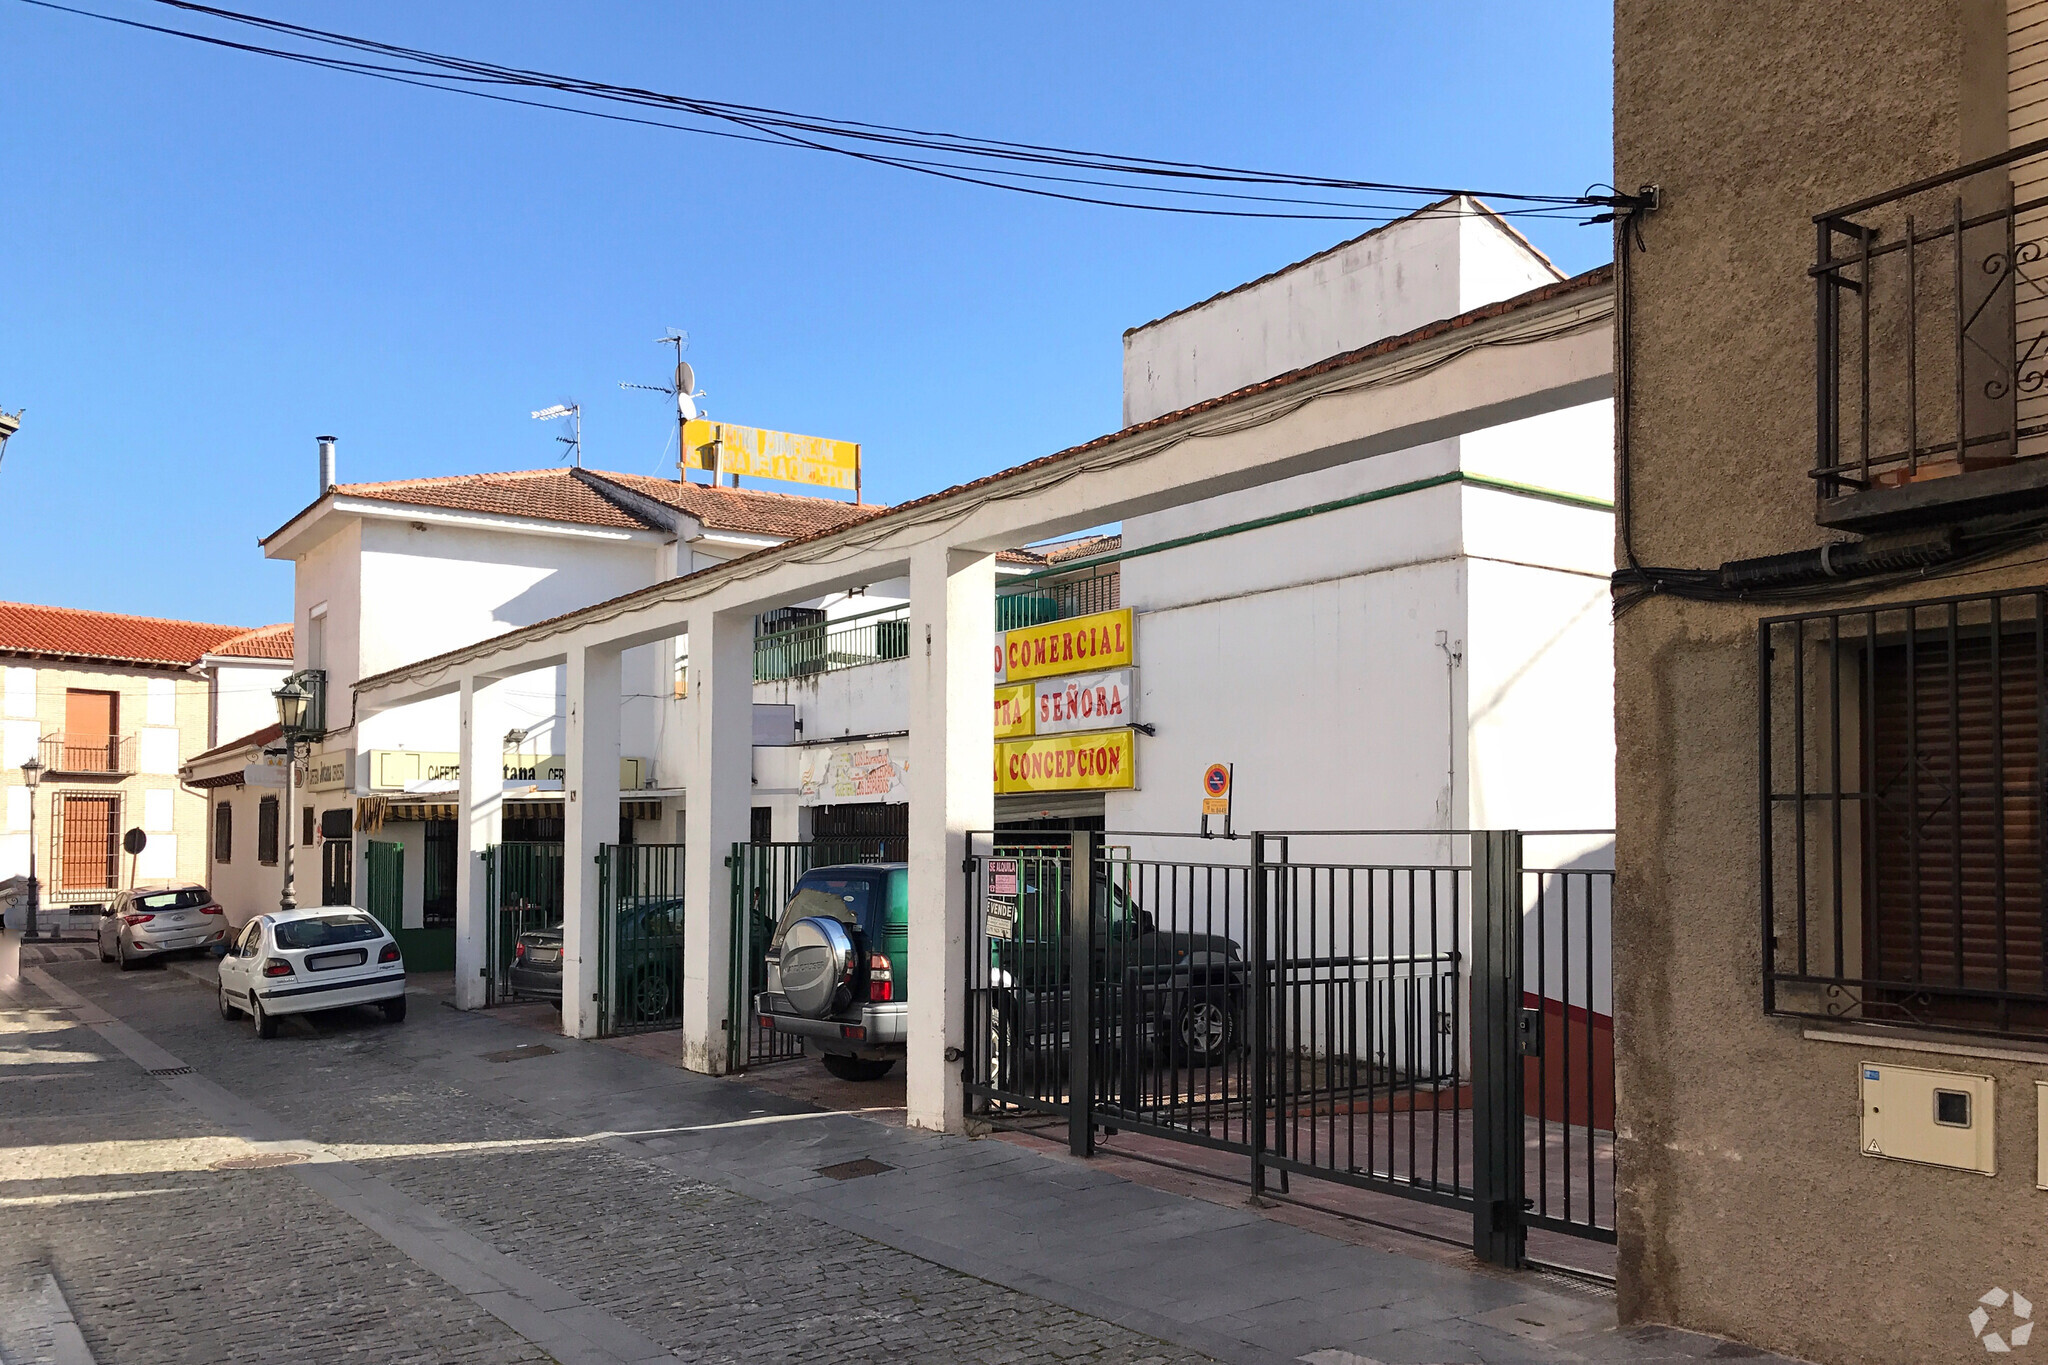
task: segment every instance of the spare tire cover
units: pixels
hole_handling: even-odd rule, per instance
[[[811,916],[791,924],[784,934],[780,958],[780,985],[792,1008],[806,1017],[821,1018],[832,1013],[839,1002],[840,987],[850,979],[854,953],[853,943],[845,927],[835,920]]]

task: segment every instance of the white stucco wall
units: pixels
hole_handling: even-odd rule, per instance
[[[1124,422],[1127,426],[1554,281],[1561,276],[1541,257],[1491,218],[1447,213],[1399,221],[1224,295],[1126,333],[1124,340]]]
[[[227,743],[278,722],[277,706],[273,695],[291,670],[289,660],[222,661],[212,664],[214,713],[209,741],[211,745]]]

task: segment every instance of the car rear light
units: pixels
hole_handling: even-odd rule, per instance
[[[524,958],[527,952],[527,945],[522,942],[515,942],[514,955],[515,959]]]
[[[210,904],[200,908],[200,913],[204,915],[224,915],[224,909],[220,906],[216,904]]]
[[[379,963],[388,963],[400,961],[400,951],[396,943],[386,943],[381,950],[378,959]]]
[[[774,1018],[772,1015],[763,1013],[760,1017],[760,1025],[763,1029],[774,1030],[775,1026]]]
[[[266,977],[282,977],[294,974],[294,969],[288,961],[273,958],[265,960],[262,966],[262,975]]]
[[[858,1041],[865,1041],[865,1027],[861,1025],[841,1025],[840,1033],[843,1040]]]
[[[869,990],[868,997],[871,1002],[890,1002],[893,998],[893,969],[891,960],[886,954],[872,953],[869,964]]]
[[[135,913],[122,916],[124,923],[130,925],[138,925],[153,920],[154,915],[150,913]]]

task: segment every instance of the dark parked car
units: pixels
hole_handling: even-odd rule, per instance
[[[1238,944],[1227,935],[1157,927],[1156,918],[1133,898],[1118,863],[1099,869],[1092,889],[1096,915],[1092,936],[1092,1006],[1097,1044],[1118,1054],[1127,1048],[1148,1048],[1169,1066],[1210,1066],[1246,1042],[1249,966]],[[1028,879],[1021,884],[1012,932],[988,939],[990,993],[988,1054],[992,1081],[1001,1086],[1031,1079],[1030,1071],[1063,1070],[1072,973],[1062,926],[1067,918],[1065,887],[1037,887]],[[1020,1076],[1019,1039],[1033,1055]]]
[[[674,1017],[680,1006],[682,987],[682,945],[684,906],[682,899],[660,899],[622,906],[617,913],[615,980],[618,984],[613,1006],[621,1023],[654,1022]],[[563,932],[559,925],[550,928],[521,932],[514,941],[507,982],[514,997],[546,1000],[561,1008],[563,974]]]
[[[766,989],[755,1001],[762,1027],[803,1037],[807,1050],[820,1051],[825,1069],[846,1080],[872,1080],[883,1076],[906,1051],[908,1007],[908,878],[905,864],[860,864],[811,869],[800,876],[768,943]]]

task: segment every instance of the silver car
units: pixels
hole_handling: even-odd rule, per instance
[[[102,909],[97,932],[100,961],[119,963],[124,971],[147,959],[178,952],[204,954],[225,940],[227,924],[224,912],[202,885],[141,887],[119,893],[111,903]]]

